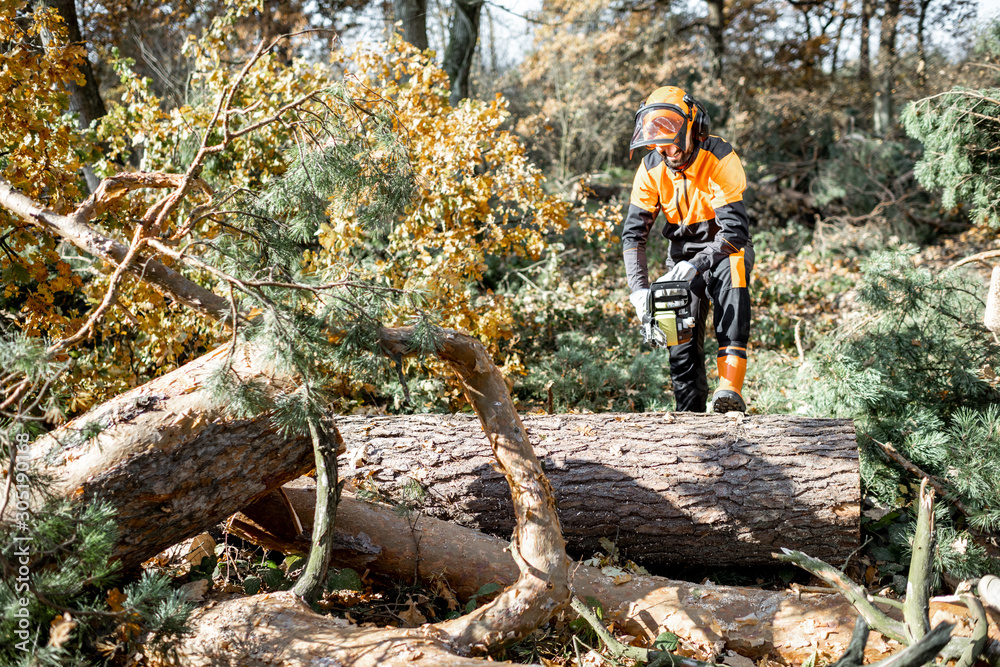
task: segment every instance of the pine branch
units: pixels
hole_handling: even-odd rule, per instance
[[[961,500],[947,489],[942,482],[903,457],[890,443],[883,443],[870,437],[871,441],[877,445],[883,453],[906,470],[923,480],[952,504],[966,517],[970,517],[971,513]]]
[[[973,595],[962,595],[961,599],[974,615],[976,621],[969,646],[965,649],[955,667],[973,667],[985,649],[988,638],[989,624],[984,607],[978,598]]]
[[[337,455],[346,451],[346,447],[335,424],[314,416],[309,419],[309,429],[314,451],[316,466],[316,504],[310,550],[306,566],[293,588],[293,592],[308,603],[314,603],[323,592],[334,541],[334,532],[337,507],[340,500],[341,485],[338,478]]]
[[[783,548],[781,554],[773,554],[778,561],[791,563],[811,573],[834,587],[847,598],[872,628],[889,638],[904,644],[908,643],[905,625],[889,617],[875,607],[866,591],[852,581],[842,572],[822,561],[811,557],[801,552]]]
[[[980,261],[986,262],[985,260],[996,257],[1000,257],[1000,250],[992,250],[990,251],[986,251],[969,256],[951,265],[945,269],[945,272],[951,271],[957,268],[970,263]]]
[[[646,663],[650,667],[662,667],[669,665],[676,667],[709,667],[715,664],[677,655],[668,652],[625,645],[618,641],[607,629],[589,606],[573,596],[570,601],[571,607],[591,626],[602,641],[615,658],[625,658]]]
[[[918,641],[930,630],[929,613],[930,582],[933,572],[934,522],[933,508],[934,504],[934,492],[927,489],[928,483],[925,478],[921,484],[918,499],[919,506],[916,531],[913,539],[911,560],[906,589],[906,596],[903,608],[903,613],[910,644]]]

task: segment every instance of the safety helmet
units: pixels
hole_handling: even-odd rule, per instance
[[[665,86],[655,90],[639,108],[635,116],[635,126],[630,148],[630,160],[634,149],[641,147],[651,147],[655,145],[673,144],[685,155],[693,145],[692,139],[703,141],[708,138],[710,127],[710,119],[702,106],[681,89],[673,86]]]

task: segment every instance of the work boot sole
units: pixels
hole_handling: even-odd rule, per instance
[[[737,392],[729,390],[720,390],[713,395],[712,406],[712,411],[716,413],[739,412],[746,412],[746,407],[745,402]]]

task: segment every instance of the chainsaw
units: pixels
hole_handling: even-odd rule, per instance
[[[692,339],[695,321],[690,309],[691,304],[690,283],[683,281],[659,281],[651,284],[647,297],[646,312],[642,319],[642,329],[644,342],[655,347],[668,347],[688,342]]]

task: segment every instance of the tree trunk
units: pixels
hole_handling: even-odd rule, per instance
[[[428,41],[426,24],[427,10],[427,0],[393,0],[394,19],[402,23],[401,34],[404,40],[421,50],[428,49]]]
[[[844,30],[846,26],[849,15],[845,12],[840,14],[839,18],[839,22],[833,44],[831,59],[831,67],[830,74],[832,79],[836,78],[839,65],[840,65],[839,54],[842,44]]]
[[[708,26],[711,57],[711,74],[713,81],[717,84],[721,84],[724,72],[724,64],[725,42],[724,36],[725,30],[724,0],[707,0],[708,8]]]
[[[565,529],[575,553],[589,556],[600,547],[600,537],[611,538],[628,558],[651,564],[690,562],[719,565],[769,562],[769,553],[780,547],[792,548],[840,563],[858,544],[858,473],[853,431],[848,421],[754,416],[738,424],[722,416],[675,415],[670,423],[659,414],[630,415],[571,415],[528,418],[530,436],[555,485]],[[31,450],[43,471],[57,477],[53,493],[86,499],[102,497],[116,504],[122,534],[115,555],[129,568],[223,519],[313,467],[310,444],[303,434],[281,439],[265,415],[255,420],[233,420],[204,387],[206,378],[229,351],[224,347],[103,405],[40,440]],[[369,474],[389,492],[416,478],[431,494],[426,511],[509,537],[514,523],[506,479],[492,467],[491,451],[474,416],[420,417],[344,417],[337,422],[362,466],[355,476]],[[240,377],[263,377],[275,391],[291,383],[258,366],[251,350],[239,347],[231,362]]]
[[[95,408],[35,442],[31,450],[32,467],[55,478],[48,492],[85,501],[99,498],[114,504],[120,535],[113,555],[129,570],[164,549],[206,529],[283,484],[314,468],[311,444],[304,433],[284,439],[266,416],[253,420],[228,418],[225,407],[204,388],[207,378],[222,363],[229,349],[223,347]],[[238,348],[232,359],[233,370],[242,378],[259,377],[273,389],[292,388],[289,379],[278,377],[256,364],[249,348]]]
[[[103,405],[33,443],[29,454],[31,472],[53,479],[46,492],[84,502],[100,499],[113,504],[120,532],[113,556],[132,568],[167,547],[208,528],[314,466],[312,448],[302,433],[280,438],[267,413],[250,420],[229,419],[225,405],[213,396],[209,377],[227,357],[230,348],[224,347]],[[487,436],[498,469],[511,488],[516,525],[512,547],[523,574],[493,601],[467,615],[433,626],[459,652],[517,641],[543,623],[569,599],[568,563],[551,490],[512,403],[506,384],[481,343],[464,334],[443,329],[438,338],[438,356],[455,370]],[[237,347],[231,358],[232,370],[244,380],[259,379],[271,391],[289,391],[295,379],[278,376],[260,364],[252,346]],[[383,329],[379,340],[387,355],[397,357],[414,351],[412,329]]]
[[[920,0],[918,4],[917,45],[918,66],[917,64],[918,83],[922,95],[927,95],[926,53],[925,38],[927,13],[931,0]]]
[[[790,590],[768,591],[755,588],[693,584],[660,577],[633,575],[631,580],[618,586],[598,568],[578,565],[573,568],[572,589],[578,598],[592,597],[601,602],[605,617],[626,633],[652,639],[665,630],[677,634],[704,659],[727,650],[757,660],[767,656],[787,665],[802,662],[818,651],[818,658],[829,662],[840,656],[849,640],[857,613],[841,595]],[[519,574],[506,542],[474,530],[418,514],[404,516],[390,506],[363,502],[345,493],[338,514],[338,548],[333,557],[337,566],[369,571],[393,581],[429,580],[442,577],[463,602],[488,582],[506,585]],[[311,520],[315,495],[312,479],[302,478],[282,488],[286,499],[271,496],[232,518],[229,531],[264,547],[290,553],[301,551],[304,543],[296,539],[295,521],[288,508],[306,525]],[[874,633],[864,654],[869,662],[883,658],[901,647]],[[936,620],[951,620],[949,616],[970,617],[960,606],[934,600],[932,614],[946,614]],[[995,615],[991,627],[991,637],[1000,638]],[[969,634],[970,622],[961,622],[962,634]]]
[[[106,115],[106,107],[100,94],[98,85],[89,60],[85,57],[78,67],[83,78],[82,82],[72,81],[67,84],[69,95],[69,112],[79,114],[78,126],[84,130],[88,129],[92,122]],[[38,5],[53,8],[62,19],[67,29],[67,36],[70,44],[84,44],[74,0],[36,0]],[[91,192],[95,191],[100,181],[90,166],[84,166],[83,170],[88,187]],[[43,42],[46,49],[53,48],[51,35],[43,34]]]
[[[692,563],[708,565],[750,565],[772,562],[770,553],[786,546],[840,564],[859,546],[859,475],[857,446],[852,421],[772,415],[746,417],[740,423],[721,415],[647,413],[533,416],[523,419],[556,494],[563,532],[572,555],[588,557],[601,549],[600,538],[610,539],[629,558],[645,565]],[[500,475],[491,468],[489,449],[473,416],[418,416],[344,417],[338,422],[357,470],[343,475],[400,498],[416,480],[426,492],[420,506],[426,513],[505,538],[511,534],[509,491]]]
[[[222,665],[267,665],[271,667],[307,667],[347,665],[354,667],[478,667],[488,663],[482,660],[456,655],[448,637],[429,625],[411,629],[371,629],[350,625],[346,620],[317,614],[291,592],[279,592],[246,598],[238,597],[207,605],[196,611],[189,622],[193,632],[182,639],[169,653],[153,660],[156,666],[208,667]]]
[[[871,10],[871,0],[861,0],[860,29],[860,49],[858,65],[858,78],[861,83],[864,90],[867,91],[870,87],[870,32]]]
[[[900,0],[889,0],[884,6],[880,29],[878,90],[875,102],[875,133],[883,138],[892,139],[894,132],[895,115],[894,102],[895,73],[897,60],[896,45],[897,28],[900,11]]]
[[[450,102],[453,107],[463,99],[470,97],[470,72],[478,38],[480,17],[483,0],[454,0],[454,9],[449,38],[449,42],[444,55],[444,68],[448,75],[451,86]]]

